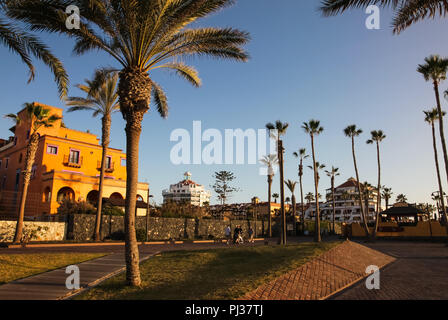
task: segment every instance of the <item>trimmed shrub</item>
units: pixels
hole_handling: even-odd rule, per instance
[[[93,205],[88,202],[84,201],[79,201],[63,200],[60,204],[59,208],[57,210],[58,214],[62,215],[81,214],[96,214],[96,209]]]
[[[120,230],[121,231],[116,231],[112,233],[110,237],[112,240],[123,241],[125,240],[125,235],[124,231]]]
[[[146,241],[146,230],[144,229],[136,229],[136,237],[138,242],[142,242]]]
[[[116,216],[124,216],[125,213],[124,212],[121,208],[113,206],[109,204],[105,204],[107,205],[103,206],[102,213],[103,215]]]

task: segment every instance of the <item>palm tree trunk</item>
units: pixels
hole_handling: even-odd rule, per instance
[[[100,230],[102,218],[102,208],[103,190],[104,180],[106,165],[106,159],[108,148],[110,141],[110,136],[111,118],[110,114],[103,116],[102,121],[102,151],[101,166],[99,184],[98,198],[97,207],[97,212],[96,217],[95,228],[94,241],[101,241]]]
[[[437,107],[439,118],[439,129],[442,146],[444,158],[445,168],[446,174],[448,179],[448,156],[445,138],[444,136],[443,117],[443,113],[441,107],[440,98],[439,93],[438,84],[435,80],[433,84],[434,85],[434,89],[436,97]],[[447,233],[448,235],[448,218],[447,213],[443,207],[442,206],[443,213],[445,218]],[[443,198],[443,194],[441,194],[441,198]]]
[[[271,175],[268,175],[268,232],[270,239],[272,236],[272,225],[271,208],[271,194],[272,180],[273,180]]]
[[[372,238],[376,240],[376,235],[378,231],[379,221],[380,217],[381,201],[381,180],[380,182],[381,176],[380,153],[379,142],[377,141],[377,155],[378,175],[378,184],[377,191],[378,189],[377,202],[377,210],[376,214],[375,225]]]
[[[284,166],[283,159],[283,145],[281,140],[279,138],[278,143],[278,150],[280,162],[280,185],[281,209],[282,231],[281,230],[282,238],[282,244],[286,246],[286,215],[285,210],[284,189],[284,169],[283,164]]]
[[[361,215],[363,219],[363,226],[365,230],[366,234],[366,237],[369,238],[370,234],[366,219],[366,217],[364,209],[363,199],[362,194],[361,187],[357,165],[355,151],[354,137],[352,137],[352,153],[354,164],[357,182],[358,190],[359,203],[360,207]]]
[[[25,169],[23,172],[24,179],[23,180],[23,185],[19,208],[18,215],[14,239],[13,243],[18,243],[21,241],[23,232],[24,218],[25,206],[27,197],[28,189],[31,177],[32,171],[32,167],[34,163],[35,157],[38,147],[39,136],[37,133],[33,133],[30,137],[27,147],[25,161]]]
[[[135,286],[139,286],[141,282],[139,267],[139,254],[136,236],[135,223],[136,202],[138,181],[139,149],[139,141],[142,128],[142,122],[144,115],[149,109],[152,84],[148,74],[137,69],[126,69],[120,72],[120,79],[118,89],[120,108],[122,114],[126,122],[126,170],[127,174],[125,208],[125,249],[126,271],[126,281],[128,285]]]
[[[444,212],[446,212],[446,209],[443,194],[443,190],[442,185],[440,172],[439,165],[437,147],[435,131],[435,127],[433,122],[432,124],[433,146],[434,152],[435,162],[437,174],[438,183],[439,187],[439,192],[441,196],[440,199],[442,201],[440,201],[443,213]]]
[[[132,117],[131,121],[127,120],[126,130],[127,146],[126,145],[127,153],[126,163],[127,179],[126,189],[125,210],[125,253],[127,270],[126,271],[126,280],[129,285],[139,286],[141,282],[139,268],[139,253],[136,236],[135,223],[136,201],[137,194],[138,174],[139,141],[141,132],[141,119],[139,120]]]
[[[302,184],[303,166],[303,161],[301,158],[300,162],[299,171],[299,182],[300,186],[301,202],[301,231],[303,234],[304,230],[304,217],[305,219],[304,207],[303,188]]]
[[[315,225],[315,230],[314,241],[317,242],[321,242],[320,225],[320,214],[319,207],[318,186],[318,177],[316,165],[315,151],[314,144],[314,138],[312,134],[311,137],[312,152],[313,164],[314,173],[315,197],[316,206]]]
[[[334,180],[334,175],[331,179],[332,198],[333,213],[332,220],[332,229],[334,235],[335,233],[335,197]]]

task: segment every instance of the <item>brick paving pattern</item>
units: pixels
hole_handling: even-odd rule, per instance
[[[366,268],[371,265],[376,265],[380,268],[394,261],[395,258],[354,242],[347,241],[342,244],[330,250],[300,267],[262,286],[243,297],[242,300],[316,300],[323,299],[332,294],[361,279],[366,276]]]
[[[392,242],[380,242],[367,245],[372,248],[394,256],[398,260],[380,272],[380,290],[368,290],[362,282],[336,295],[332,298],[336,300],[444,300],[448,299],[448,248],[443,244],[438,243]]]

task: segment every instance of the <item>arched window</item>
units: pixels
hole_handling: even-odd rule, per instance
[[[116,192],[115,192],[111,194],[109,198],[112,199],[117,200],[124,199],[122,195],[120,193]]]
[[[67,200],[74,201],[75,199],[75,194],[73,190],[69,187],[62,187],[58,192],[57,197],[57,201],[60,202]]]
[[[91,190],[87,195],[87,201],[92,204],[95,205],[97,205],[98,201],[99,193],[97,190]]]
[[[136,200],[138,201],[142,201],[143,203],[144,200],[142,196],[141,195],[137,195]]]
[[[46,187],[43,193],[43,202],[47,203],[51,201],[51,191],[50,187]]]

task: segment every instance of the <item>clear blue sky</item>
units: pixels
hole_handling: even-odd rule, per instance
[[[431,140],[430,128],[423,120],[422,110],[434,107],[433,88],[414,70],[430,54],[448,55],[448,42],[446,36],[448,21],[439,19],[417,24],[398,36],[393,35],[390,26],[391,12],[381,11],[381,30],[367,30],[364,25],[367,15],[360,11],[353,11],[337,17],[323,19],[317,9],[318,1],[283,0],[279,3],[267,0],[240,0],[236,5],[200,22],[201,26],[231,26],[249,31],[253,39],[247,48],[253,58],[246,64],[208,59],[195,59],[190,62],[199,69],[204,85],[197,90],[182,80],[165,73],[158,73],[153,75],[167,91],[171,109],[169,119],[163,120],[153,110],[145,117],[140,150],[140,180],[149,182],[156,201],[162,201],[161,191],[179,180],[186,170],[192,171],[194,181],[208,186],[213,183],[212,174],[218,170],[231,170],[237,177],[237,185],[243,190],[232,198],[232,202],[245,202],[255,195],[266,200],[266,177],[258,175],[259,165],[227,166],[175,166],[170,163],[170,151],[174,144],[169,139],[171,131],[177,128],[191,129],[193,120],[201,120],[203,128],[231,129],[236,128],[263,128],[267,122],[279,119],[290,122],[290,128],[285,136],[286,158],[286,179],[297,179],[297,164],[291,153],[301,147],[310,148],[310,141],[300,127],[302,122],[314,118],[319,119],[326,130],[316,141],[318,162],[339,167],[341,174],[335,183],[341,183],[354,174],[350,142],[342,133],[344,127],[355,122],[365,132],[357,141],[358,162],[361,180],[376,184],[376,155],[374,147],[365,143],[372,129],[382,129],[388,137],[382,144],[382,183],[393,188],[394,196],[404,192],[411,202],[430,202],[430,193],[437,189]],[[63,108],[50,72],[37,62],[37,79],[27,86],[27,71],[17,57],[0,47],[3,75],[0,79],[3,113],[18,111],[24,102],[36,101]],[[62,37],[41,35],[63,61],[70,75],[71,85],[76,84],[91,76],[95,67],[107,65],[116,66],[115,62],[101,52],[78,57],[71,54],[72,42]],[[82,113],[65,114],[65,123],[71,128],[91,131],[100,135],[100,121]],[[124,123],[118,113],[113,119],[111,147],[125,148]],[[304,192],[313,191],[312,171],[305,168]],[[8,137],[10,124],[3,117],[0,121],[0,136]],[[322,173],[321,194],[329,185],[329,180]],[[70,95],[79,95],[79,90],[71,86]],[[278,192],[278,177],[276,177],[272,192]],[[448,87],[447,82],[442,84],[443,91]],[[216,202],[215,194],[211,203]]]

